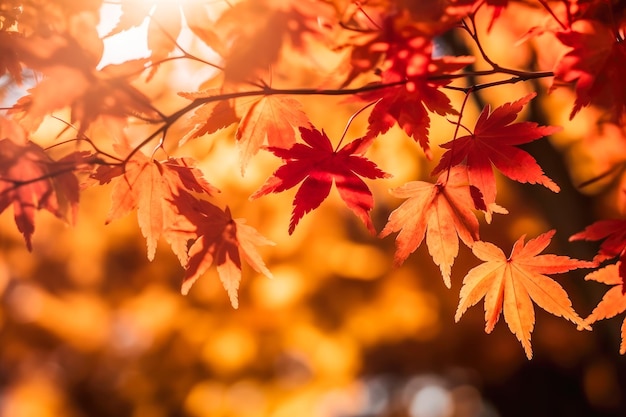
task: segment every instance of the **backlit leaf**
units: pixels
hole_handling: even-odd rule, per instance
[[[574,269],[593,267],[593,263],[550,254],[539,255],[549,244],[556,231],[552,230],[524,243],[525,236],[521,237],[514,245],[510,256],[507,258],[501,249],[491,243],[479,241],[474,243],[472,250],[475,256],[485,262],[470,270],[464,279],[455,319],[457,323],[468,308],[485,298],[485,310],[486,332],[490,333],[494,328],[502,312],[510,330],[514,333],[524,348],[529,360],[533,355],[530,341],[535,322],[535,316],[532,301],[545,310],[557,316],[565,318],[583,327],[587,327],[572,307],[568,295],[560,285],[545,275],[566,272]]]

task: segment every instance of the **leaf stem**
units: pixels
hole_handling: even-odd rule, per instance
[[[544,8],[554,19],[561,27],[564,30],[568,30],[568,28],[556,15],[552,9],[547,3],[545,0],[538,0],[539,2]]]
[[[368,108],[376,104],[381,100],[379,98],[379,100],[369,103],[354,113],[349,119],[345,127],[341,137],[338,143],[335,148],[335,152],[337,152],[342,143],[353,120],[362,112]]]
[[[452,143],[450,151],[450,162],[447,168],[446,183],[448,182],[450,176],[452,165],[454,151],[454,147],[458,134],[460,128],[464,110],[467,103],[469,96],[476,90],[470,88],[465,94],[459,113],[458,119],[453,136]]]

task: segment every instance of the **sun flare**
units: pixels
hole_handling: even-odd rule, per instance
[[[115,27],[118,22],[121,15],[121,7],[118,5],[108,4],[104,4],[100,11],[101,19],[98,29],[99,35],[103,38],[104,46],[104,51],[102,59],[100,63],[100,68],[109,64],[117,64],[132,59],[147,57],[149,54],[146,37],[148,18],[144,19],[141,25],[134,27],[112,36],[107,36]]]
[[[124,0],[114,3],[104,3],[100,10],[100,21],[97,30],[105,45],[104,54],[100,67],[113,63],[120,63],[131,59],[144,58],[150,55],[147,38],[151,19],[156,18],[158,26],[167,28],[171,23],[174,27],[182,23],[184,30],[180,33],[185,33],[184,26],[189,16],[183,17],[184,11],[194,10],[205,7],[206,3],[195,0]],[[210,14],[212,7],[207,7],[206,11]],[[188,10],[185,5],[191,6]]]

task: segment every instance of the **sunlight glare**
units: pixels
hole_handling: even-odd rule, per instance
[[[164,4],[170,3],[171,4],[178,4],[187,3],[191,0],[135,0],[135,1],[153,5]]]
[[[100,23],[97,29],[100,36],[104,38],[104,51],[102,59],[99,65],[99,69],[110,64],[118,64],[133,59],[149,57],[150,53],[147,44],[148,15],[144,20],[141,25],[138,26],[109,37],[105,37],[117,24],[121,15],[121,6],[118,4],[104,3],[100,10]],[[146,0],[136,0],[139,1],[148,1]]]
[[[151,52],[147,41],[150,18],[161,5],[183,6],[187,3],[195,2],[198,0],[129,0],[140,6],[138,10],[145,10],[146,16],[138,25],[111,36],[107,36],[118,24],[122,15],[122,2],[104,3],[100,10],[100,21],[97,30],[104,43],[104,53],[99,68],[112,64],[118,64],[130,60],[150,57]],[[184,26],[177,40],[184,44],[188,44],[194,37]]]

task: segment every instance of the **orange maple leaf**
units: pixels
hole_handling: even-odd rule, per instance
[[[230,45],[229,53],[225,56],[224,75],[228,81],[237,82],[253,81],[260,71],[265,71],[277,61],[287,39],[293,50],[304,52],[309,44],[307,37],[320,38],[334,19],[333,8],[323,2],[308,0],[258,0],[237,3],[225,11],[216,22],[216,30],[222,37],[223,42]]]
[[[413,181],[390,191],[393,196],[408,199],[390,214],[387,224],[381,232],[379,237],[384,237],[393,232],[400,231],[396,238],[396,250],[393,263],[400,266],[409,255],[419,247],[425,236],[429,252],[434,261],[440,268],[445,285],[450,288],[451,267],[458,253],[459,247],[458,237],[468,246],[479,239],[478,221],[473,211],[474,203],[468,183],[467,171],[461,167],[455,167],[451,171],[440,176],[435,184],[421,181]]]
[[[188,122],[191,129],[178,144],[182,144],[191,139],[215,132],[239,121],[235,135],[240,153],[240,160],[242,175],[250,160],[259,150],[264,145],[286,149],[296,142],[295,129],[302,127],[308,128],[312,126],[299,101],[286,96],[272,95],[264,95],[253,101],[237,99],[227,99],[232,94],[236,94],[232,89],[222,87],[209,89],[197,92],[181,92],[177,94],[191,100],[207,100],[207,102],[198,107]]]
[[[295,128],[312,128],[311,122],[303,111],[300,102],[290,97],[272,95],[264,96],[249,107],[241,120],[236,132],[236,136],[240,150],[240,159],[242,174],[250,159],[267,142],[268,146],[286,149],[296,142]]]
[[[234,308],[238,308],[238,300],[237,293],[241,278],[241,256],[254,270],[271,278],[272,274],[267,268],[256,249],[260,245],[274,245],[274,243],[263,236],[251,226],[245,224],[245,219],[233,219],[228,206],[224,212],[216,206],[204,200],[196,200],[193,206],[194,211],[188,219],[192,223],[197,226],[197,238],[189,248],[189,261],[185,267],[186,271],[181,290],[182,294],[187,294],[194,283],[215,263],[218,274]]]
[[[574,269],[594,267],[594,263],[551,254],[539,255],[549,244],[556,231],[552,230],[524,243],[525,235],[518,239],[514,245],[510,256],[507,258],[501,249],[489,242],[478,241],[473,244],[472,249],[474,255],[485,262],[469,271],[464,279],[460,294],[460,301],[454,319],[458,322],[467,309],[485,298],[485,308],[486,332],[490,333],[494,328],[502,311],[509,328],[516,336],[524,348],[529,360],[533,356],[530,340],[535,321],[534,311],[532,301],[545,310],[557,316],[565,318],[583,327],[589,328],[573,309],[567,293],[559,284],[543,274],[563,273]]]
[[[594,309],[590,315],[584,320],[585,324],[590,325],[600,320],[611,318],[626,311],[626,292],[624,292],[624,284],[619,272],[621,268],[621,260],[614,264],[608,265],[603,268],[592,272],[585,277],[585,280],[591,280],[610,285],[614,285],[605,294],[600,302]],[[621,328],[621,335],[620,354],[626,354],[626,319],[624,319]]]
[[[16,32],[1,30],[0,33],[0,76],[4,76],[6,73],[10,74],[14,81],[20,86],[22,82],[22,69],[19,61],[18,54],[15,47],[15,39],[21,35]]]
[[[10,111],[22,118],[22,124],[35,131],[45,116],[56,110],[71,107],[71,122],[79,124],[79,134],[84,133],[88,126],[99,118],[108,117],[125,121],[130,116],[141,115],[145,120],[157,119],[161,116],[152,105],[150,99],[133,86],[130,81],[142,73],[147,61],[142,59],[128,61],[121,64],[110,64],[99,70],[96,68],[99,58],[95,47],[91,50],[83,50],[78,41],[67,36],[55,35],[48,38],[38,37],[21,39],[16,43],[23,63],[43,73],[43,78],[32,88],[28,90],[29,94],[20,98]]]
[[[197,138],[207,134],[212,134],[235,123],[240,119],[235,110],[236,109],[234,100],[225,98],[230,92],[222,88],[211,88],[206,90],[195,92],[179,92],[178,95],[190,100],[202,100],[206,102],[197,108],[187,122],[190,129],[179,142],[179,147],[189,140]]]
[[[30,141],[20,143],[9,138],[0,139],[0,212],[4,211],[9,205],[13,205],[15,221],[19,231],[23,234],[28,250],[32,250],[32,243],[31,239],[34,232],[35,211],[44,209],[61,219],[73,223],[75,219],[79,200],[79,183],[72,171],[76,168],[74,159],[71,155],[58,161],[51,159],[40,146]]]
[[[181,17],[182,17],[180,6],[178,4],[169,2],[160,2],[150,16],[147,39],[148,49],[152,52],[151,57],[152,62],[157,63],[168,56],[176,47],[176,41],[182,29]]]
[[[194,167],[195,162],[189,158],[173,158],[160,162],[149,158],[138,150],[123,168],[119,166],[102,166],[91,176],[104,184],[113,180],[112,205],[107,217],[106,224],[122,217],[136,209],[139,226],[147,242],[147,258],[153,261],[159,236],[163,235],[183,265],[187,260],[187,241],[194,238],[193,230],[182,230],[177,225],[180,217],[185,215],[193,203],[193,196],[185,191],[194,192],[207,195],[219,191],[205,180],[201,171]],[[123,146],[115,146],[118,152],[130,149]]]

